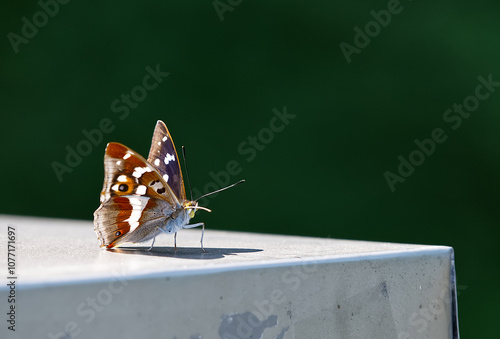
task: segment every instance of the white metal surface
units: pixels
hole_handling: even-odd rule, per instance
[[[144,252],[149,243],[131,250],[108,251],[100,249],[91,222],[86,221],[0,216],[0,267],[5,267],[4,282],[0,288],[0,308],[4,317],[0,331],[0,338],[102,338],[114,336],[120,338],[332,338],[458,338],[453,253],[451,247],[352,241],[206,230],[204,242],[207,253],[202,253],[199,247],[200,230],[184,230],[178,233],[176,253],[172,247],[173,237],[164,235],[157,238],[153,252]],[[15,332],[8,329],[9,298],[7,251],[9,225],[15,229],[16,278],[15,299]]]

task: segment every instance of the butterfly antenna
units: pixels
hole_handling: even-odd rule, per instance
[[[209,193],[203,195],[196,199],[195,202],[205,197],[222,191],[233,187],[238,185],[246,181],[244,180],[240,180],[240,181],[225,187]]]
[[[193,195],[192,188],[190,182],[188,170],[186,159],[185,147],[183,145],[182,147],[182,151],[184,163],[184,166],[186,170],[186,175],[190,192],[190,199],[193,200]]]

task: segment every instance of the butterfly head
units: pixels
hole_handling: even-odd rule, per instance
[[[196,210],[201,209],[206,211],[211,212],[211,210],[207,208],[200,206],[199,206],[197,201],[185,201],[183,205],[183,207],[188,213],[190,218],[194,218]]]

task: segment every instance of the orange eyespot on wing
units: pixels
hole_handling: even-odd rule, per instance
[[[101,247],[113,247],[123,242],[141,242],[155,232],[148,228],[161,226],[174,210],[182,206],[168,185],[162,178],[156,169],[138,154],[129,148],[119,143],[109,143],[106,149],[104,160],[105,168],[105,175],[101,197],[101,206],[95,211],[94,216],[95,231],[101,243]]]

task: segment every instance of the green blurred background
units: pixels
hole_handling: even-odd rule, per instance
[[[147,157],[155,121],[164,119],[178,146],[186,145],[192,185],[201,191],[231,161],[237,161],[242,171],[229,180],[247,179],[246,184],[209,200],[211,214],[200,212],[196,219],[205,221],[208,228],[312,236],[453,246],[456,252],[461,335],[480,339],[495,332],[498,313],[498,243],[500,171],[499,134],[500,89],[494,92],[455,130],[443,118],[443,112],[474,94],[479,75],[500,82],[500,4],[496,1],[404,1],[386,26],[347,61],[340,48],[342,42],[354,45],[355,27],[362,29],[374,19],[370,11],[387,10],[388,1],[219,1],[219,15],[212,1],[72,1],[66,4],[15,51],[8,34],[22,35],[23,16],[33,23],[33,15],[42,9],[36,1],[4,1],[0,3],[2,43],[0,49],[1,143],[3,147],[1,213],[92,220],[92,213],[98,206],[103,177],[103,154],[107,141],[121,142]],[[387,170],[397,174],[400,154],[405,158],[417,148],[413,140],[429,138],[433,129],[442,127],[448,138],[392,192],[383,175]],[[68,146],[74,149],[85,137],[82,131],[96,129],[105,117],[112,121],[114,128],[60,182],[52,167],[54,161],[65,165]],[[123,119],[111,107],[111,103],[141,84],[148,67],[158,66],[170,75]],[[283,111],[295,116],[283,130],[270,135],[267,130],[276,110]],[[273,140],[258,147],[251,162],[239,145],[258,135]]]

